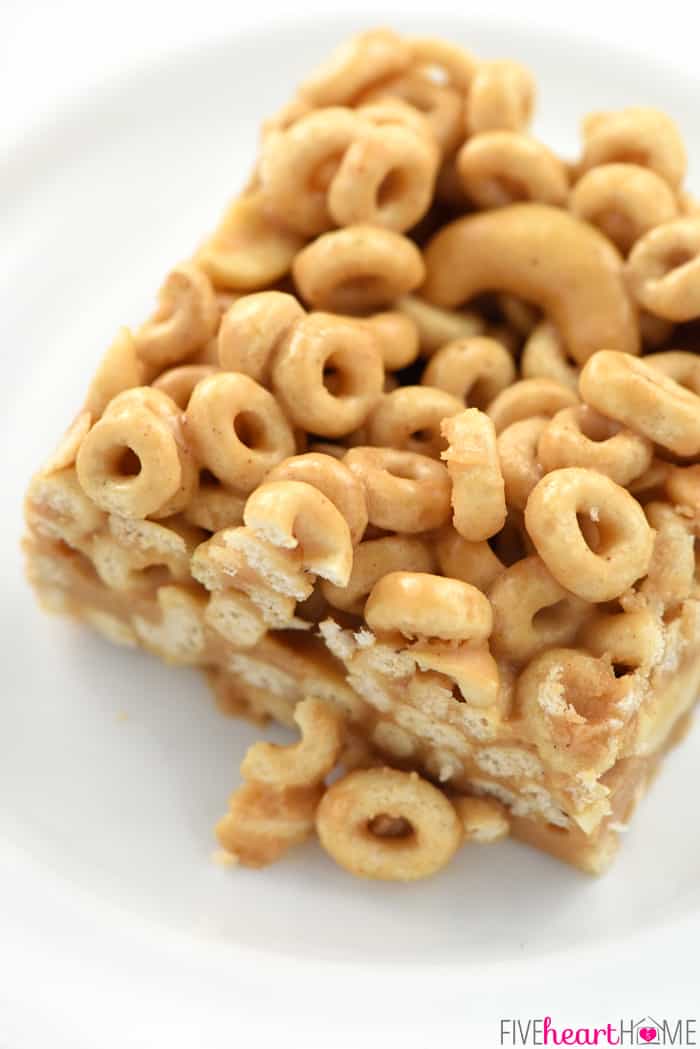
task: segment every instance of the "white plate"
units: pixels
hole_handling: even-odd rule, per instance
[[[39,129],[16,150],[2,176],[4,357],[0,407],[5,476],[1,528],[3,696],[0,738],[0,1043],[45,1044],[39,1034],[51,1030],[53,1045],[166,1044],[200,1044],[255,1023],[259,1032],[278,1030],[288,1044],[357,1045],[357,1030],[371,1022],[375,1037],[444,1046],[481,1028],[484,1045],[498,1044],[498,1016],[554,1015],[579,1023],[642,1012],[692,1014],[693,944],[700,932],[700,844],[695,813],[700,736],[697,730],[671,757],[635,820],[619,860],[609,877],[594,882],[516,843],[466,851],[436,880],[409,887],[366,884],[347,878],[313,846],[265,872],[226,871],[214,864],[211,828],[237,780],[238,761],[258,731],[217,714],[198,675],[164,667],[143,654],[116,650],[81,629],[39,613],[23,580],[18,550],[22,489],[73,413],[99,356],[120,324],[144,317],[164,271],[192,248],[242,181],[252,158],[259,121],[286,99],[297,80],[351,27],[338,19],[243,36],[133,72]],[[639,102],[659,105],[677,117],[698,165],[697,79],[668,63],[638,60],[613,49],[507,26],[439,17],[421,27],[464,43],[483,55],[517,57],[535,69],[542,92],[536,131],[567,154],[576,154],[578,120],[584,111]],[[659,952],[665,952],[663,985],[657,980]]]

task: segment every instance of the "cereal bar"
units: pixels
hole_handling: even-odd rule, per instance
[[[682,736],[700,686],[700,206],[685,190],[686,153],[676,124],[662,112],[640,106],[585,116],[579,157],[566,161],[528,132],[536,96],[533,76],[517,62],[479,60],[458,44],[377,29],[349,40],[264,124],[252,177],[199,248],[166,276],[152,317],[115,335],[63,440],[28,486],[24,546],[29,578],[44,608],[81,619],[115,644],[144,647],[169,663],[201,667],[223,712],[296,727],[300,742],[282,748],[260,741],[245,756],[238,786],[216,830],[221,845],[243,865],[266,866],[314,834],[336,863],[362,877],[406,881],[434,874],[468,843],[492,844],[511,835],[592,874],[608,868],[628,819],[667,749]]]

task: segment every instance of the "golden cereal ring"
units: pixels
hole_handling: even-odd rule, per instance
[[[602,772],[612,764],[615,758],[613,726],[621,723],[618,701],[624,697],[625,684],[617,681],[609,663],[576,649],[556,648],[542,653],[533,660],[521,674],[517,683],[516,702],[522,721],[523,729],[532,740],[545,764],[558,772],[573,774],[584,770],[589,775],[594,770]]]
[[[365,607],[365,619],[370,629],[377,633],[398,632],[409,638],[434,638],[447,641],[468,641],[479,642],[487,640],[492,630],[492,611],[488,599],[473,586],[458,580],[422,573],[396,571],[383,576],[373,587]]]
[[[437,83],[417,69],[385,81],[362,95],[362,103],[369,103],[392,97],[397,97],[412,106],[424,116],[442,155],[449,155],[458,145],[462,135],[462,116],[463,104],[459,93],[449,86]]]
[[[433,143],[405,127],[388,125],[363,131],[347,150],[329,187],[327,200],[330,214],[337,225],[344,226],[365,223],[400,232],[410,229],[421,219],[430,206],[438,163],[438,153]]]
[[[409,773],[387,768],[355,770],[332,785],[326,792],[317,811],[316,825],[321,845],[340,866],[357,876],[390,881],[411,881],[434,874],[449,862],[462,842],[462,827],[454,807],[440,790],[413,772]],[[385,825],[391,831],[384,835],[378,833],[381,817],[389,817]],[[407,833],[391,834],[393,827],[405,828]]]
[[[694,586],[696,570],[695,538],[693,534],[693,522],[685,517],[683,506],[680,513],[664,502],[649,502],[645,508],[647,519],[656,532],[652,556],[647,575],[640,589],[652,608],[662,614],[666,609],[677,605],[690,595]]]
[[[357,106],[355,111],[366,120],[378,128],[391,127],[399,127],[410,131],[426,140],[435,148],[435,140],[429,123],[425,116],[414,107],[396,97],[384,97],[376,101]]]
[[[170,272],[159,293],[159,306],[153,317],[136,331],[134,338],[138,355],[145,363],[162,368],[177,363],[198,349],[214,335],[220,316],[215,294],[207,274],[193,264],[181,264]]]
[[[393,302],[420,284],[425,272],[421,253],[409,239],[391,231],[370,226],[358,225],[324,234],[297,254],[293,266],[293,277],[303,298],[316,308],[351,314],[380,308]]]
[[[520,64],[510,61],[488,61],[479,64],[472,81],[466,104],[466,131],[471,135],[494,130],[522,131],[529,125],[533,113],[536,89],[534,80],[530,72]]]
[[[218,362],[224,370],[245,373],[259,383],[267,382],[269,375],[269,365],[273,352],[293,325],[305,316],[305,312],[294,296],[276,291],[268,291],[241,297],[223,314],[217,338],[217,350]]]
[[[260,164],[263,196],[269,211],[277,216],[280,222],[304,236],[313,236],[331,229],[335,223],[329,207],[329,192],[350,147],[367,129],[354,110],[336,107],[312,111],[284,132],[269,135],[264,142]]]
[[[468,541],[475,542],[487,539],[499,532],[505,523],[506,515],[505,490],[497,450],[495,429],[489,417],[474,407],[442,422],[442,433],[448,442],[448,448],[441,456],[446,462],[452,485],[453,522],[457,531]]]
[[[574,641],[580,627],[590,610],[590,605],[561,587],[538,556],[532,556],[515,563],[498,576],[489,591],[489,599],[492,605],[494,621],[491,645],[495,655],[520,663],[527,662],[544,649],[568,644]]]
[[[683,141],[673,120],[664,113],[648,107],[631,107],[615,112],[594,113],[588,116],[583,122],[583,153],[579,167],[582,173],[592,168],[617,162],[632,163],[652,170],[668,182],[673,189],[678,189],[685,176],[687,161]]]
[[[266,482],[291,480],[306,482],[321,491],[336,507],[347,522],[353,547],[360,542],[367,526],[368,520],[367,502],[363,486],[345,464],[328,455],[311,452],[289,458],[272,469],[265,479]]]
[[[700,356],[694,352],[668,350],[657,353],[644,355],[644,363],[659,370],[679,384],[694,393],[700,396]]]
[[[287,274],[297,253],[306,242],[300,235],[275,223],[265,211],[263,194],[258,190],[235,200],[229,207],[217,229],[199,250],[196,259],[217,287],[244,292],[256,291],[270,286]]]
[[[497,438],[497,449],[505,487],[506,502],[508,506],[524,510],[531,491],[543,476],[543,468],[538,457],[538,443],[549,421],[546,416],[533,416],[515,422],[503,429]]]
[[[527,135],[511,131],[488,131],[471,137],[461,148],[457,156],[457,168],[465,194],[480,208],[497,208],[519,201],[534,201],[563,207],[568,197],[568,176],[563,162],[543,144]]]
[[[84,410],[89,412],[94,420],[99,417],[113,398],[125,390],[144,385],[147,381],[146,368],[138,356],[136,341],[128,328],[122,328],[113,342],[104,355],[90,384],[84,405]]]
[[[510,832],[510,825],[505,807],[493,799],[468,796],[453,798],[453,804],[462,823],[465,841],[481,844],[493,844],[507,837]]]
[[[363,424],[381,396],[384,375],[382,359],[376,342],[371,333],[353,320],[322,313],[314,313],[300,320],[282,340],[271,368],[272,385],[278,400],[291,420],[302,429],[322,436],[339,437],[354,431]]]
[[[523,349],[520,361],[522,379],[544,378],[553,380],[564,386],[577,390],[578,384],[578,369],[570,363],[563,343],[554,325],[548,321],[543,321],[536,326],[529,335]]]
[[[186,410],[190,398],[197,384],[205,378],[216,373],[218,370],[215,366],[195,364],[197,365],[183,365],[172,368],[164,372],[153,382],[152,387],[168,395],[178,406],[182,411]]]
[[[346,588],[339,588],[325,581],[321,582],[321,591],[325,599],[334,607],[351,614],[362,615],[367,598],[377,581],[390,572],[401,570],[413,572],[432,572],[435,567],[435,559],[427,542],[413,536],[396,535],[363,542],[355,549],[352,572]]]
[[[229,813],[216,825],[216,835],[221,847],[244,866],[256,868],[264,867],[276,861],[294,846],[307,840],[313,832],[316,811],[323,792],[322,786],[283,790],[250,781],[239,788],[229,800]]]
[[[220,483],[213,477],[207,479],[206,474],[200,474],[199,484],[183,513],[184,518],[188,523],[211,532],[216,532],[228,527],[242,525],[245,496],[230,489]]]
[[[464,539],[450,524],[440,529],[436,537],[436,552],[441,572],[446,576],[471,584],[481,591],[486,591],[498,576],[505,570],[505,566],[499,559],[486,541],[472,543]]]
[[[538,457],[544,471],[548,472],[564,467],[586,467],[604,474],[623,487],[646,471],[651,464],[653,453],[653,446],[651,441],[623,427],[618,423],[601,415],[587,405],[577,405],[558,412],[547,424],[539,440]]]
[[[666,181],[650,169],[631,163],[611,163],[593,167],[582,176],[571,191],[569,207],[573,215],[595,226],[612,241],[623,255],[627,255],[637,240],[653,228],[676,217],[678,210],[674,194]]]
[[[273,396],[246,375],[229,372],[220,372],[200,381],[191,396],[186,413],[187,428],[200,461],[222,482],[238,492],[247,493],[259,484],[272,467],[295,452],[294,434]]]
[[[638,241],[630,254],[626,269],[629,286],[638,303],[654,315],[673,322],[689,321],[700,317],[700,217],[685,217],[657,226]]]
[[[370,330],[376,340],[383,362],[385,371],[399,370],[414,362],[419,353],[419,338],[417,326],[408,315],[395,310],[376,314],[366,318],[358,319],[356,322]]]
[[[369,443],[387,448],[391,447],[437,458],[446,445],[441,433],[441,424],[444,419],[463,411],[463,403],[444,391],[425,386],[402,386],[384,396],[368,419],[367,428]]]
[[[648,609],[644,608],[621,613],[607,614],[597,614],[586,627],[581,636],[581,643],[597,657],[609,659],[617,678],[644,667],[648,670],[658,662],[663,653],[663,640],[659,618]]]
[[[640,505],[626,490],[605,476],[589,469],[571,467],[550,472],[536,485],[529,497],[525,511],[525,522],[527,531],[539,554],[555,578],[562,586],[587,601],[602,602],[618,597],[647,572],[653,547],[653,535]],[[591,520],[598,534],[595,552],[584,538],[578,516]]]
[[[421,294],[437,306],[453,308],[486,291],[509,292],[539,306],[552,319],[574,359],[581,363],[602,346],[630,353],[639,353],[639,340],[635,315],[623,280],[621,259],[615,248],[596,230],[561,209],[535,203],[513,205],[465,217],[448,224],[428,242],[424,255],[427,276]]]
[[[399,533],[417,533],[443,525],[450,515],[450,481],[445,467],[431,458],[418,454],[389,447],[355,447],[346,453],[344,464],[362,484],[366,493],[369,521],[375,527]]]
[[[338,711],[320,699],[308,698],[298,703],[294,710],[294,719],[301,732],[301,740],[295,745],[281,746],[266,742],[258,742],[249,748],[241,765],[241,773],[245,780],[279,788],[314,786],[320,784],[333,769],[339,758],[343,742],[343,719]]]
[[[380,28],[361,33],[342,44],[321,67],[301,84],[300,94],[316,106],[342,105],[350,103],[364,90],[377,81],[399,73],[410,65],[412,57],[409,45],[397,34],[391,30]]]
[[[503,390],[488,407],[487,412],[498,434],[515,422],[535,416],[551,417],[563,409],[578,404],[578,398],[572,390],[551,379],[541,378],[537,379],[524,379]]]
[[[98,507],[109,512],[137,518],[163,517],[176,513],[187,505],[197,482],[196,466],[183,432],[181,414],[176,404],[163,392],[144,387],[123,392],[111,401],[101,418],[84,437],[76,459],[77,475],[82,488]]]
[[[626,354],[609,351],[600,351],[593,356],[581,372],[579,387],[582,399],[602,414],[614,419],[678,455],[692,456],[700,453],[700,397],[677,383],[659,370]]]
[[[515,379],[516,371],[511,354],[496,340],[481,336],[475,336],[470,338],[455,340],[445,345],[432,356],[422,376],[421,384],[444,390],[463,401],[466,405],[485,410],[490,402]]]
[[[438,38],[419,36],[406,39],[412,54],[412,63],[429,74],[432,69],[441,80],[461,93],[467,93],[477,68],[476,60],[466,49]]]
[[[303,569],[328,580],[338,586],[346,586],[352,569],[353,550],[348,523],[334,504],[320,490],[305,482],[286,480],[264,483],[249,495],[244,511],[244,522],[256,535],[274,546],[292,550],[300,549]]]
[[[411,319],[416,325],[419,335],[420,350],[423,356],[429,356],[447,343],[458,339],[467,338],[481,334],[485,328],[485,324],[479,315],[473,312],[440,309],[414,296],[405,296],[396,303],[396,308]]]

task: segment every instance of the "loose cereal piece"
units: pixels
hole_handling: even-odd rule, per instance
[[[495,429],[490,419],[475,407],[444,421],[442,425],[442,433],[449,442],[448,450],[442,453],[452,482],[453,519],[456,530],[467,540],[476,542],[487,539],[502,529],[506,518],[505,488],[497,450]]]

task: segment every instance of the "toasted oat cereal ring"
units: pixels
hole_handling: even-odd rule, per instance
[[[647,607],[620,613],[606,614],[599,613],[585,626],[580,642],[596,656],[610,659],[616,676],[621,677],[642,667],[649,669],[657,663],[663,651],[663,638],[659,618]]]
[[[248,749],[241,765],[241,774],[245,780],[279,788],[314,786],[319,784],[331,772],[339,758],[343,740],[343,719],[339,712],[324,701],[314,698],[306,698],[296,705],[293,718],[301,732],[301,740],[292,746],[281,746],[266,742],[258,742]]]
[[[616,757],[616,742],[610,722],[615,719],[619,726],[621,712],[617,705],[627,686],[617,681],[609,663],[577,649],[554,648],[537,655],[521,674],[516,686],[516,704],[524,732],[533,741],[542,760],[552,769],[570,775],[585,770],[589,776],[592,770],[601,772],[610,767]]]
[[[525,524],[529,535],[543,561],[559,584],[587,601],[600,602],[615,599],[647,572],[653,548],[653,533],[638,502],[623,488],[604,475],[589,469],[571,467],[550,472],[532,490],[525,509]],[[590,524],[595,550],[590,546],[581,529],[584,518]]]
[[[456,308],[483,292],[495,291],[511,293],[539,306],[555,324],[573,358],[581,363],[602,346],[638,354],[639,340],[635,313],[622,276],[622,261],[616,249],[598,231],[559,208],[527,202],[466,216],[449,223],[429,241],[424,253],[426,280],[420,294],[438,307]]]
[[[343,463],[362,484],[366,493],[369,521],[375,527],[399,533],[418,533],[440,526],[446,522],[450,513],[450,481],[445,467],[430,457],[389,447],[355,447],[347,452]]]
[[[414,362],[419,352],[419,336],[416,324],[407,314],[395,310],[375,314],[355,321],[368,329],[375,337],[384,365],[385,371],[399,370]]]
[[[429,75],[433,73],[437,82],[445,82],[461,93],[467,93],[477,68],[477,64],[473,55],[464,48],[438,38],[419,36],[406,39],[412,54],[412,63]]]
[[[388,768],[355,770],[333,784],[326,792],[317,811],[316,824],[321,845],[339,865],[357,876],[383,880],[410,881],[433,875],[448,863],[460,846],[463,836],[462,827],[454,807],[441,791],[414,772],[407,773]]]
[[[466,582],[485,592],[501,572],[505,571],[505,566],[492,550],[488,542],[469,542],[459,535],[452,525],[445,525],[436,536],[436,551],[440,569],[443,575]]]
[[[583,123],[584,148],[578,170],[585,172],[592,168],[619,162],[633,164],[650,169],[668,182],[674,190],[678,189],[684,178],[687,164],[685,148],[676,124],[667,114],[649,107],[629,107],[616,112],[598,112],[587,115]]]
[[[358,225],[324,234],[297,254],[293,266],[293,277],[303,298],[315,308],[350,314],[375,310],[384,307],[417,287],[423,279],[425,271],[420,251],[409,239],[391,231],[365,225]]]
[[[300,91],[302,96],[316,106],[345,105],[355,100],[359,94],[376,82],[401,72],[410,65],[412,59],[411,46],[392,30],[380,28],[358,34],[340,46],[323,65],[301,84]]]
[[[294,296],[276,291],[267,291],[240,297],[223,315],[217,338],[217,358],[222,369],[247,374],[257,382],[266,383],[269,376],[269,367],[272,355],[282,339],[294,324],[305,316],[305,312]]]
[[[259,189],[237,199],[230,205],[217,229],[197,252],[197,261],[217,287],[235,291],[250,292],[267,288],[287,274],[297,253],[303,248],[305,242],[303,237],[274,221],[266,211],[264,197]]]
[[[622,426],[613,420],[601,415],[588,405],[577,405],[558,412],[547,424],[540,436],[537,453],[542,468],[546,473],[563,467],[586,467],[604,474],[623,487],[643,473],[652,464],[653,446],[650,440]]]
[[[466,131],[471,135],[498,129],[521,131],[529,125],[533,113],[535,97],[535,83],[531,73],[520,64],[510,61],[490,61],[479,63],[471,84],[466,104]]]
[[[396,304],[396,308],[413,320],[418,330],[421,355],[428,357],[449,342],[482,334],[485,329],[485,321],[475,312],[441,309],[415,296],[408,295],[400,299]]]
[[[261,160],[262,191],[267,208],[285,225],[303,236],[313,236],[331,229],[336,223],[330,207],[330,190],[344,162],[345,155],[352,145],[369,131],[354,110],[338,107],[329,107],[313,111],[300,119],[285,131],[271,134],[264,139]]]
[[[408,130],[425,139],[435,147],[435,142],[431,127],[426,117],[413,106],[399,98],[387,96],[377,100],[357,106],[355,112],[377,128],[392,127],[398,127]]]
[[[444,391],[429,386],[402,386],[383,397],[368,419],[367,432],[369,443],[387,448],[394,448],[438,458],[446,443],[441,433],[441,425],[443,420],[462,411],[464,406],[461,401]]]
[[[182,428],[181,414],[176,404],[163,392],[145,386],[121,393],[110,402],[102,417],[84,437],[77,454],[76,465],[79,482],[85,492],[101,509],[135,518],[164,517],[179,511],[188,503],[197,482],[196,466]]]
[[[422,376],[422,384],[442,389],[463,401],[467,405],[485,410],[490,402],[503,390],[514,381],[516,372],[512,356],[498,341],[487,337],[474,336],[469,338],[451,341],[436,352],[431,358]]]
[[[532,556],[515,563],[499,575],[489,590],[489,599],[493,608],[494,623],[491,644],[495,655],[520,663],[528,661],[544,649],[573,643],[579,629],[591,610],[590,605],[566,590],[555,580],[539,557]]]
[[[573,214],[595,226],[614,243],[623,255],[627,255],[637,240],[653,228],[676,217],[678,208],[674,194],[666,181],[652,170],[632,163],[611,163],[593,167],[582,176],[571,191],[569,207]]]
[[[404,535],[393,535],[363,542],[355,549],[352,572],[346,587],[340,588],[323,580],[320,589],[325,599],[334,607],[353,614],[362,615],[365,603],[376,582],[385,575],[393,571],[402,570],[414,572],[432,572],[435,567],[435,558],[427,542],[416,537]]]
[[[83,408],[90,413],[93,419],[99,418],[111,400],[120,393],[128,389],[144,385],[148,382],[147,373],[148,368],[138,355],[136,341],[128,328],[124,327],[120,329],[115,339],[104,355],[90,384]]]
[[[581,371],[579,386],[582,399],[602,414],[614,419],[678,455],[691,456],[700,453],[700,397],[682,386],[656,368],[625,354],[608,351],[598,351]]]
[[[523,511],[531,492],[543,475],[543,468],[538,457],[538,443],[549,421],[545,416],[533,416],[512,423],[499,433],[497,441],[497,450],[505,488],[506,504]]]
[[[336,507],[347,522],[354,547],[359,543],[365,531],[368,521],[367,501],[363,485],[346,464],[328,455],[311,452],[288,458],[272,469],[265,479],[266,482],[289,480],[306,482],[321,491]]]
[[[185,411],[192,393],[199,382],[203,379],[216,373],[218,369],[213,366],[196,364],[198,365],[183,365],[172,368],[164,372],[153,382],[152,387],[166,393],[178,406],[181,410]]]
[[[565,166],[546,146],[527,135],[511,131],[500,130],[481,133],[469,138],[457,155],[457,168],[465,193],[480,208],[493,208],[505,206],[518,201],[534,201],[563,207],[568,197],[568,178]]]
[[[415,70],[382,82],[362,95],[362,103],[378,101],[388,97],[397,97],[412,106],[425,117],[442,155],[447,156],[460,144],[463,104],[459,93],[448,85],[439,84],[419,70]]]
[[[323,790],[321,786],[294,788],[283,791],[262,783],[250,782],[239,788],[230,799],[230,810],[216,826],[216,835],[220,845],[246,867],[259,868],[275,862],[292,847],[307,840],[313,832],[315,815]]]
[[[220,372],[201,381],[193,391],[186,413],[187,428],[200,461],[221,481],[239,492],[248,493],[259,484],[272,467],[295,453],[294,436],[290,426],[273,396],[249,377],[240,373]]]
[[[177,266],[169,274],[159,293],[159,306],[153,317],[136,331],[134,338],[138,355],[144,362],[162,368],[177,363],[207,342],[214,335],[219,319],[219,310],[215,294],[207,274],[195,265],[187,263]]]
[[[682,506],[676,509],[665,502],[653,501],[646,505],[645,512],[650,525],[656,532],[652,556],[647,575],[640,589],[652,609],[662,614],[686,599],[695,588],[696,568],[696,548],[694,521],[685,517],[688,507]]]
[[[694,393],[700,396],[700,356],[695,352],[666,350],[666,351],[644,355],[644,363],[659,370],[679,384]]]
[[[304,430],[323,436],[338,437],[352,432],[363,424],[381,396],[384,377],[383,362],[375,339],[369,331],[352,320],[324,313],[312,313],[296,323],[282,340],[271,368],[272,385],[278,400],[291,420]]]
[[[563,409],[578,404],[578,398],[572,390],[551,379],[540,378],[520,380],[504,390],[492,401],[487,410],[487,414],[491,419],[498,435],[515,422],[535,416],[551,417]]]
[[[506,511],[504,483],[499,461],[494,426],[487,415],[474,407],[442,422],[442,432],[449,444],[442,457],[446,462],[452,485],[453,522],[456,529],[466,540],[474,542],[485,540],[499,532],[505,523]]]
[[[630,254],[626,269],[628,284],[638,303],[651,313],[668,321],[679,322],[689,321],[700,317],[700,217],[684,217],[656,226],[636,243]]]
[[[320,576],[341,587],[346,586],[352,569],[353,550],[348,523],[333,502],[318,489],[305,482],[293,480],[264,482],[249,495],[244,511],[244,522],[257,536],[277,547],[290,550],[301,549],[302,566],[306,571]]]
[[[546,378],[555,381],[562,385],[577,391],[578,384],[578,369],[570,362],[563,343],[554,325],[548,321],[544,321],[535,326],[527,338],[520,360],[522,379]]]
[[[423,216],[430,206],[437,170],[439,156],[434,144],[424,134],[416,134],[414,130],[395,125],[369,128],[357,135],[343,157],[329,186],[327,196],[328,210],[336,225],[343,226],[366,223],[401,233],[413,227]]]
[[[398,571],[387,574],[376,583],[371,592],[365,607],[365,619],[371,630],[382,633],[398,631],[408,638],[434,638],[448,640],[483,642],[489,637],[492,627],[492,612],[488,599],[474,587],[461,581],[424,573]]]

